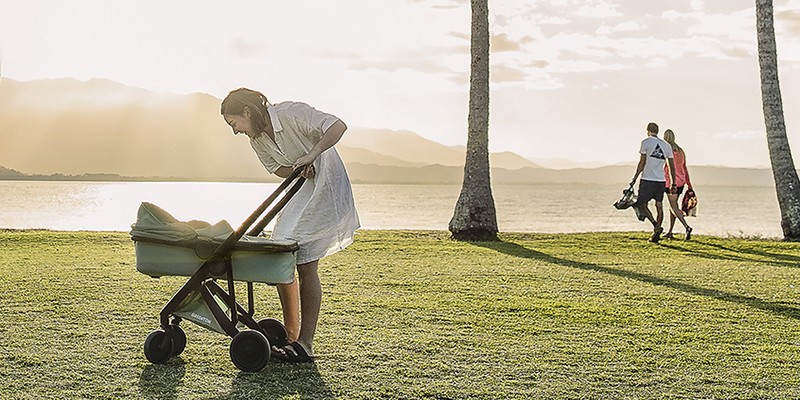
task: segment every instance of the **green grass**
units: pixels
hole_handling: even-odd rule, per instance
[[[659,245],[646,242],[646,233],[534,234],[501,234],[502,242],[470,244],[450,241],[446,232],[364,231],[350,248],[321,262],[324,300],[315,348],[320,358],[312,365],[269,364],[261,373],[242,373],[233,366],[228,354],[230,339],[187,322],[188,346],[183,354],[164,365],[150,365],[141,352],[145,336],[158,326],[158,311],[186,280],[178,277],[150,278],[136,272],[133,244],[125,233],[25,231],[0,231],[0,398],[238,398],[341,399],[415,398],[800,398],[800,243],[698,236],[694,242],[666,241]],[[271,286],[257,285],[257,317],[280,316],[276,292]]]

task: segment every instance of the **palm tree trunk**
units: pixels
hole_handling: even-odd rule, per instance
[[[472,0],[471,63],[467,150],[462,188],[449,227],[453,238],[460,240],[496,240],[498,232],[495,207],[491,189],[488,144],[489,100],[489,49],[488,0]]]
[[[777,56],[774,27],[774,16],[772,0],[756,0],[758,51],[761,79],[762,102],[766,128],[768,146],[773,174],[781,216],[781,225],[785,240],[800,241],[800,183],[793,161],[787,136],[778,75]]]

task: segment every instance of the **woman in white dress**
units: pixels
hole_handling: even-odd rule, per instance
[[[320,310],[322,292],[318,274],[318,264],[320,259],[343,249],[353,242],[355,232],[360,226],[354,203],[350,182],[343,163],[334,147],[346,130],[346,125],[335,116],[319,111],[302,102],[284,102],[272,105],[262,93],[245,88],[241,88],[230,92],[221,104],[221,113],[235,134],[244,133],[249,137],[251,146],[266,169],[271,173],[284,178],[289,176],[293,170],[302,169],[301,175],[308,180],[278,215],[272,233],[273,238],[298,241],[297,263],[298,279],[291,285],[277,285],[283,309],[284,320],[291,344],[282,348],[273,349],[276,356],[292,361],[305,362],[313,360],[313,341]]]

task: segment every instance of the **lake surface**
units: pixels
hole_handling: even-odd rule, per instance
[[[214,223],[225,218],[235,228],[241,224],[275,188],[278,184],[250,183],[181,182],[70,182],[0,181],[0,228],[22,229],[41,228],[56,230],[129,231],[140,203],[146,201],[162,207],[180,220],[200,219]],[[582,184],[531,184],[527,185],[494,185],[493,190],[500,231],[535,232],[647,231],[650,225],[636,220],[632,210],[616,210],[611,205],[621,194],[622,186]],[[361,184],[352,186],[363,229],[419,229],[446,230],[460,191],[460,185],[394,185]],[[696,235],[782,237],[779,211],[774,187],[734,187],[712,186],[696,188],[699,196],[698,217],[688,219]],[[675,232],[683,233],[682,227],[677,227]]]

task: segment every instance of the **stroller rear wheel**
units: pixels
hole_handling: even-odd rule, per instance
[[[173,350],[173,343],[169,335],[164,331],[159,329],[152,332],[148,335],[144,343],[144,352],[147,359],[154,364],[163,364],[171,357]]]
[[[172,347],[171,356],[177,356],[181,354],[184,350],[186,346],[187,340],[186,334],[181,327],[175,324],[171,324],[166,331],[167,335],[172,343]]]
[[[265,318],[258,321],[258,325],[263,329],[270,344],[277,347],[282,347],[289,344],[288,335],[284,325],[279,320],[272,318]]]
[[[257,372],[264,368],[269,360],[271,355],[271,350],[269,341],[261,332],[254,330],[246,330],[235,335],[230,346],[230,353],[231,359],[235,366],[241,370],[247,372]]]

